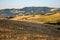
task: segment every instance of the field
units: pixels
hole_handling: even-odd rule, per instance
[[[60,21],[60,13],[54,13],[56,14],[47,15],[49,14],[41,15],[40,14],[34,15],[28,15],[24,16],[26,15],[20,16],[18,16],[10,19],[10,20],[21,21],[26,21],[31,22],[44,23],[59,23]]]
[[[50,23],[55,23],[60,22],[60,13],[55,13],[57,14],[49,15],[39,15],[35,16],[35,19],[34,17],[28,20],[30,20],[39,22]]]
[[[0,22],[0,40],[60,40],[60,30],[59,30],[53,25],[49,25],[36,23],[29,22],[21,21],[17,21],[9,20],[5,20],[1,19]]]
[[[60,24],[58,25],[52,25],[47,23],[57,23],[55,24],[60,23],[60,13],[55,13],[57,14],[50,15],[44,14],[46,15],[28,15],[24,16],[26,15],[20,16],[19,16],[12,18],[6,18],[8,19],[4,18],[0,18],[0,40],[60,40]]]

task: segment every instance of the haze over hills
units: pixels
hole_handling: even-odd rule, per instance
[[[52,14],[56,12],[60,12],[60,8],[56,8],[44,7],[25,7],[21,9],[1,9],[0,12],[0,17],[6,17],[19,15],[27,14],[31,15],[29,14],[41,14],[52,13]]]

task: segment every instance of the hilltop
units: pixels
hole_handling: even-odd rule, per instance
[[[21,15],[30,15],[39,14],[43,14],[52,13],[53,14],[57,12],[60,12],[60,8],[56,8],[44,7],[25,7],[21,9],[1,9],[0,12],[0,18],[3,17],[13,17]]]

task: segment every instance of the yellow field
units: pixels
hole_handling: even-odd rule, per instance
[[[22,16],[18,16],[14,18],[10,19],[10,20],[23,21],[30,21],[43,23],[49,22],[50,23],[55,23],[60,22],[60,13],[55,13],[57,14],[47,15],[36,15],[32,16],[34,15],[30,15],[24,16],[26,15]]]

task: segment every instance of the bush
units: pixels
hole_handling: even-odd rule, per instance
[[[5,17],[8,19],[15,18],[13,17]]]

